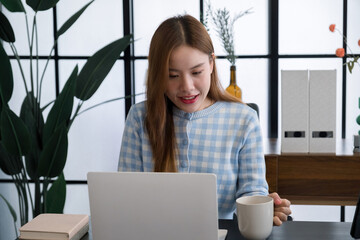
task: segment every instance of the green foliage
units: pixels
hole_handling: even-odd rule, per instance
[[[88,100],[95,92],[98,88],[114,64],[119,55],[124,51],[126,47],[128,42],[130,42],[130,36],[126,36],[122,39],[116,40],[97,52],[90,58],[88,60],[79,74],[77,81],[75,95],[78,98],[84,101]]]
[[[251,8],[245,11],[241,12],[237,14],[232,18],[230,16],[230,11],[225,8],[213,10],[211,4],[207,2],[207,8],[205,17],[203,23],[208,31],[209,29],[207,23],[208,22],[207,18],[210,17],[212,22],[215,26],[215,30],[219,38],[221,39],[223,47],[227,54],[226,59],[232,64],[230,65],[235,65],[236,58],[234,52],[234,25],[237,20],[243,16],[252,13]]]
[[[15,37],[14,32],[12,28],[10,23],[6,17],[1,11],[0,14],[0,38],[5,41],[8,42],[15,42]]]
[[[3,106],[1,113],[0,123],[1,131],[1,141],[6,150],[11,154],[16,156],[20,156],[27,155],[30,151],[30,147],[31,145],[29,132],[27,128],[22,119],[17,116],[13,111],[6,106]]]
[[[27,5],[31,7],[35,12],[41,11],[45,11],[50,9],[54,7],[57,3],[60,0],[26,0]]]
[[[355,65],[355,63],[359,64],[358,59],[359,61],[359,56],[354,56],[352,60],[349,60],[349,61],[345,63],[348,67],[350,73],[352,74],[352,71]]]
[[[21,1],[22,0],[0,0],[1,3],[11,12],[24,12],[25,14],[25,9]]]
[[[3,172],[11,176],[14,181],[19,197],[20,222],[21,226],[29,220],[28,214],[30,207],[34,217],[41,213],[48,212],[62,213],[64,207],[66,194],[66,183],[63,170],[66,163],[68,147],[68,133],[73,122],[80,113],[83,103],[90,98],[98,89],[123,51],[129,46],[132,36],[126,36],[115,41],[102,48],[89,58],[81,71],[75,66],[60,94],[50,103],[42,104],[41,99],[42,84],[47,66],[58,39],[70,28],[93,1],[91,1],[70,17],[57,31],[54,45],[51,50],[41,75],[34,75],[35,69],[38,65],[39,58],[37,54],[38,50],[37,42],[37,12],[52,9],[59,0],[26,0],[26,4],[32,8],[35,13],[31,29],[27,26],[26,32],[29,37],[30,63],[30,81],[26,81],[22,65],[15,46],[15,36],[11,24],[4,14],[0,11],[0,39],[9,44],[20,70],[25,90],[25,97],[22,103],[19,116],[14,112],[8,104],[13,93],[14,83],[12,68],[9,57],[0,43],[0,71],[1,75],[0,82],[0,167]],[[24,7],[21,0],[0,0],[3,5],[11,12],[21,12],[25,14],[26,23],[28,22]],[[45,122],[43,115],[43,110],[47,107],[51,108]],[[74,98],[81,100],[73,112]],[[34,192],[30,189],[29,180],[34,181]],[[124,98],[118,98],[95,105],[97,106],[105,103]],[[9,207],[13,215],[15,212]]]
[[[52,185],[48,192],[48,194],[46,200],[47,212],[56,213],[62,213],[63,210],[62,205],[63,207],[65,203],[66,193],[66,186],[65,179],[63,174],[62,173]]]
[[[10,100],[13,90],[13,76],[11,68],[10,60],[8,56],[3,48],[3,47],[0,43],[0,63],[1,61],[0,68],[1,75],[0,88],[0,97],[1,95],[0,101],[0,105],[2,105],[2,103],[6,103]]]
[[[72,16],[72,17],[68,19],[58,31],[56,34],[56,39],[58,39],[60,35],[61,35],[67,31],[76,21],[86,9],[94,0],[93,0],[87,4]]]

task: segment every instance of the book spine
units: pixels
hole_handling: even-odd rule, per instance
[[[89,230],[89,224],[87,223],[84,227],[79,230],[70,240],[80,240]]]
[[[73,230],[70,230],[68,237],[69,239],[73,239],[74,235],[75,235],[84,228],[85,225],[89,224],[89,216],[86,215],[85,217],[81,219],[81,221],[76,224],[72,229]]]

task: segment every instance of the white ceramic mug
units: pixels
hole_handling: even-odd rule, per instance
[[[241,233],[245,238],[250,239],[266,239],[271,234],[273,225],[274,204],[272,198],[268,196],[246,196],[238,198],[236,201],[237,209],[237,217],[239,229]]]

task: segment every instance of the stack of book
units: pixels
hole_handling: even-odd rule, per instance
[[[81,214],[40,214],[20,228],[20,235],[19,239],[28,240],[54,240],[52,239],[61,240],[78,240],[82,238],[89,230],[89,216]]]

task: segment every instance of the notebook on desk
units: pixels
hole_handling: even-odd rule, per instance
[[[92,231],[93,240],[121,239],[132,240],[144,239],[151,240],[188,240],[192,239],[203,240],[212,240],[225,239],[226,230],[218,230],[218,215],[216,185],[216,176],[212,174],[166,173],[145,173],[123,172],[90,172],[87,176],[88,183]]]

